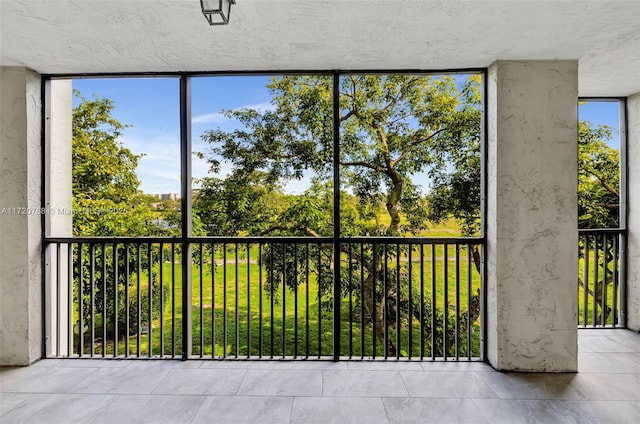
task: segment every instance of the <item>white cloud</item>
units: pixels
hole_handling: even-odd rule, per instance
[[[264,102],[262,103],[253,104],[249,105],[243,106],[237,109],[253,109],[261,113],[263,113],[269,111],[274,111],[276,108],[276,106],[269,102]]]
[[[218,112],[216,113],[212,113],[197,115],[192,118],[192,124],[218,123],[222,123],[231,120],[222,113]],[[252,109],[262,113],[275,110],[277,108],[269,102],[260,103],[245,105],[233,109]]]
[[[136,131],[132,129],[124,136],[120,140],[124,146],[130,149],[134,154],[144,154],[138,161],[136,173],[141,183],[140,188],[144,193],[152,194],[167,193],[175,193],[180,191],[180,139],[179,134],[170,132],[152,131]]]
[[[119,140],[124,146],[128,148],[135,154],[144,154],[139,160],[136,172],[141,183],[140,188],[143,192],[152,194],[165,193],[180,193],[180,133],[174,129],[166,131],[144,129],[135,127],[128,130]],[[221,113],[211,113],[194,116],[192,120],[192,124],[228,123],[232,121]],[[204,160],[192,156],[192,174],[194,178],[201,178],[209,175],[209,164]],[[270,110],[275,110],[275,106],[268,102],[246,105],[239,108],[253,109],[263,113]],[[208,144],[194,138],[192,147],[193,151],[208,151]],[[230,164],[222,162],[220,172],[215,176],[223,178],[231,172]]]
[[[192,117],[192,124],[216,123],[221,123],[229,119],[223,114],[221,113],[212,113],[208,114],[205,114]]]

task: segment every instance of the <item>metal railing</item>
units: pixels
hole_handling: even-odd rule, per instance
[[[339,239],[299,237],[247,238],[195,237],[189,239],[189,267],[185,273],[182,251],[184,246],[180,238],[51,238],[46,240],[48,305],[47,348],[49,357],[123,357],[243,359],[364,359],[471,360],[480,358],[483,238],[408,238],[364,237]],[[187,315],[183,299],[190,299]]]
[[[624,311],[626,298],[625,293],[624,263],[625,257],[625,231],[620,229],[595,229],[593,230],[579,230],[579,267],[580,275],[578,279],[578,327],[583,328],[593,327],[602,328],[625,327]]]
[[[47,285],[50,311],[46,311],[50,322],[44,325],[47,330],[48,355],[58,357],[180,357],[181,353],[179,340],[181,334],[180,323],[181,311],[179,274],[175,272],[180,262],[180,243],[173,238],[95,238],[62,239],[46,242]]]

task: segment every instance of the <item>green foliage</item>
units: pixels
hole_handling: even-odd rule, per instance
[[[619,228],[620,176],[619,151],[611,147],[606,143],[612,139],[612,129],[607,126],[594,126],[589,122],[581,121],[578,126],[579,134],[578,169],[578,208],[579,228]]]
[[[138,312],[140,312],[141,326],[149,326],[149,283],[151,279],[152,320],[158,318],[168,299],[166,284],[162,289],[164,293],[160,295],[159,252],[157,246],[151,249],[152,264],[149,269],[149,251],[143,247],[138,258],[138,250],[133,246],[118,245],[116,250],[117,260],[114,264],[114,250],[112,245],[96,245],[83,249],[82,253],[75,251],[74,276],[80,276],[79,254],[83,254],[82,269],[82,319],[85,326],[90,326],[92,313],[95,318],[94,325],[97,334],[101,336],[101,328],[104,320],[107,337],[111,339],[114,335],[115,310],[118,310],[118,332],[120,337],[125,337],[127,310],[129,311],[129,335],[134,334],[138,331]],[[79,295],[79,277],[76,277],[74,288],[76,300]],[[138,310],[138,289],[140,293],[140,307]],[[115,284],[117,284],[117,309],[116,305]],[[139,263],[141,272],[137,272]],[[116,265],[118,272],[116,280]],[[129,275],[124,271],[130,270]]]
[[[126,323],[125,318],[127,314],[125,289],[129,289],[128,290],[129,310],[129,335],[137,334],[138,330],[138,325],[137,318],[140,313],[140,326],[149,328],[150,323],[158,319],[169,299],[169,288],[166,283],[161,286],[159,276],[159,263],[153,268],[151,279],[152,284],[151,291],[151,322],[149,319],[149,279],[148,275],[141,275],[140,292],[140,296],[138,300],[138,289],[137,283],[130,283],[127,288],[123,284],[119,288],[119,295],[122,300],[119,304],[119,332],[123,337],[126,332]],[[134,282],[137,275],[133,273],[132,279]],[[138,311],[138,301],[140,302],[140,308]]]
[[[151,209],[139,190],[140,183],[136,174],[136,168],[141,155],[135,155],[118,140],[127,126],[111,116],[114,106],[111,100],[95,96],[93,100],[87,100],[77,90],[75,94],[82,100],[72,111],[72,180],[73,234],[88,236],[138,236],[149,235],[158,231]]]
[[[268,177],[263,173],[257,171],[241,175],[236,173],[224,179],[209,177],[200,180],[201,186],[195,197],[193,205],[194,219],[201,221],[200,225],[203,233],[209,235],[224,235],[259,234],[266,230],[268,226],[273,224],[273,217],[281,213],[287,202],[286,196],[282,192],[278,184],[269,182]]]
[[[460,223],[462,235],[467,236],[477,236],[480,232],[480,206],[481,172],[480,140],[470,139],[469,143],[457,146],[453,146],[445,152],[452,166],[435,168],[430,171],[433,186],[428,198],[426,211],[428,219],[432,222],[439,223],[453,217]]]

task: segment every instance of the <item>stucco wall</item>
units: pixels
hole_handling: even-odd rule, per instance
[[[45,156],[48,160],[45,166],[46,205],[49,212],[45,215],[47,236],[70,237],[72,233],[72,215],[68,213],[60,213],[61,210],[70,211],[72,207],[72,80],[53,79],[48,81],[45,109],[45,124],[46,132]],[[66,355],[69,348],[69,335],[67,331],[61,331],[58,338],[57,326],[63,329],[69,328],[68,316],[69,300],[68,290],[57,290],[58,284],[46,284],[45,297],[47,305],[46,334],[48,334],[46,342],[46,351],[48,355]],[[55,249],[49,249],[45,255],[46,266],[45,273],[46,281],[56,281],[59,275],[59,287],[64,288],[68,287],[68,245],[61,245],[59,259]],[[59,315],[57,310],[58,306],[60,310]]]
[[[578,258],[577,207],[577,61],[504,61],[490,66],[488,78],[488,206],[487,221],[488,359],[497,369],[531,371],[575,371],[577,367],[577,331],[576,327]]]
[[[628,222],[627,279],[627,308],[626,315],[628,328],[640,331],[640,93],[628,98],[628,154],[627,158],[628,166]]]
[[[42,309],[41,214],[37,212],[41,206],[41,80],[37,73],[21,67],[3,67],[0,72],[0,209],[5,209],[0,218],[0,365],[26,365],[42,357]]]

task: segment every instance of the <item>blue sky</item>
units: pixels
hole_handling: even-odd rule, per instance
[[[125,130],[120,142],[135,153],[145,155],[139,160],[138,173],[142,191],[149,194],[176,193],[180,191],[179,79],[175,78],[110,78],[106,79],[75,79],[72,86],[79,90],[85,98],[91,98],[95,94],[113,100],[115,106],[113,112],[115,118],[131,126]],[[218,127],[224,130],[235,129],[235,124],[220,114],[220,110],[246,107],[264,110],[270,107],[270,96],[264,85],[270,80],[268,76],[218,76],[214,77],[193,77],[192,82],[192,146],[194,151],[207,151],[208,146],[201,141],[201,136],[206,130]],[[617,102],[590,102],[579,107],[579,119],[611,126],[617,135],[619,115]],[[201,178],[207,174],[208,166],[206,162],[193,156],[193,178]],[[285,188],[288,192],[300,192],[305,188],[307,181],[289,183]],[[611,145],[617,148],[619,142],[616,136]],[[223,165],[222,174],[229,172]],[[74,106],[80,102],[76,97]]]
[[[178,193],[180,189],[180,137],[179,114],[179,80],[175,78],[114,78],[110,79],[78,79],[73,81],[73,87],[81,92],[85,98],[91,98],[94,94],[111,99],[114,103],[113,116],[121,122],[132,125],[124,133],[120,140],[122,144],[137,154],[145,154],[139,161],[138,172],[142,191],[146,193]],[[192,151],[207,151],[208,146],[201,141],[201,136],[206,130],[218,127],[230,130],[234,128],[233,123],[219,113],[224,109],[233,109],[242,107],[263,108],[269,107],[270,98],[265,87],[268,77],[238,77],[201,77],[192,79]],[[207,175],[208,167],[205,161],[193,156],[193,177],[198,178]],[[75,98],[74,107],[81,100]]]

